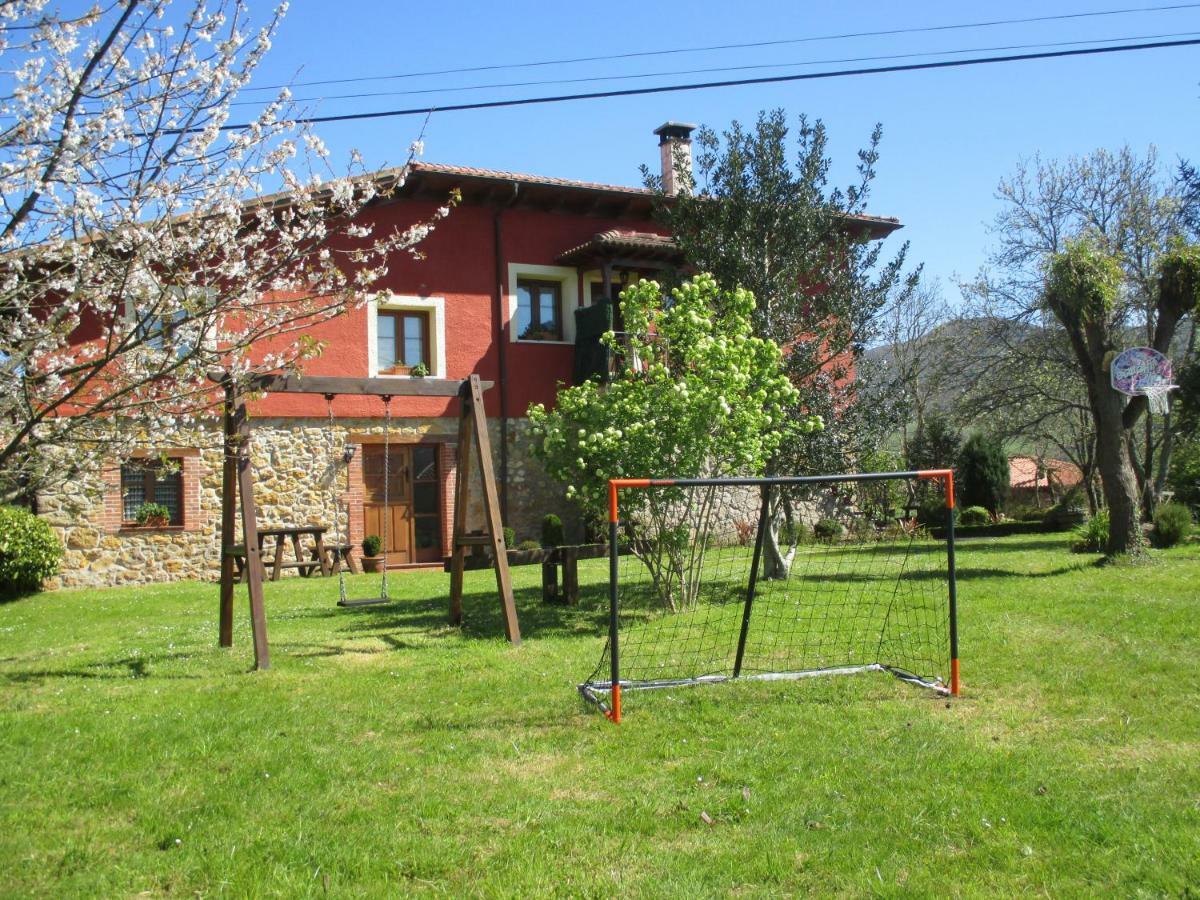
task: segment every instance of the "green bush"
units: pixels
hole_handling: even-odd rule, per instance
[[[812,533],[809,527],[802,521],[797,520],[790,523],[786,522],[781,526],[779,534],[779,544],[786,546],[808,543],[812,538]]]
[[[813,530],[814,534],[817,539],[831,542],[841,537],[843,533],[844,529],[841,523],[832,519],[821,519],[814,525]]]
[[[938,496],[930,496],[921,502],[917,512],[917,520],[919,524],[929,527],[936,527],[945,526],[947,519],[947,510],[945,498]],[[959,508],[956,506],[953,512],[956,524],[960,514]]]
[[[362,542],[362,548],[364,556],[369,557],[375,557],[379,555],[382,548],[382,540],[380,536],[372,534],[365,536]]]
[[[515,531],[512,527],[505,526],[502,530],[503,541],[506,547],[511,548],[516,546],[516,536]]]
[[[1153,519],[1152,539],[1157,547],[1173,547],[1188,537],[1192,529],[1192,517],[1189,508],[1181,503],[1170,502],[1162,504],[1156,509]]]
[[[550,548],[556,547],[565,543],[563,526],[560,517],[551,513],[543,517],[541,533],[541,543],[543,547]]]
[[[1071,548],[1073,552],[1081,553],[1090,552],[1103,552],[1108,542],[1110,522],[1109,510],[1102,509],[1083,524],[1075,528],[1072,534]]]
[[[991,524],[992,518],[987,509],[981,506],[970,506],[963,510],[960,517],[960,521],[962,525],[967,527],[974,526]]]
[[[537,541],[532,539],[528,539],[521,542],[516,548],[517,550],[524,551],[538,550],[541,549],[541,544]]]
[[[955,478],[961,503],[967,507],[980,506],[993,513],[1001,509],[1009,491],[1010,474],[1007,457],[1000,443],[984,435],[976,433],[971,435],[964,443],[959,455]]]
[[[1171,456],[1168,483],[1173,492],[1176,501],[1200,510],[1200,437],[1178,443]]]
[[[47,523],[26,510],[10,507],[0,507],[0,600],[12,599],[21,594],[39,590],[43,581],[57,573],[63,553],[61,544]]]
[[[1059,502],[1045,514],[1044,521],[1049,525],[1056,528],[1065,530],[1074,526],[1083,524],[1087,518],[1086,505],[1083,495],[1082,489],[1077,486],[1070,489]]]
[[[1008,517],[1014,521],[1040,522],[1045,520],[1049,511],[1049,508],[1041,508],[1030,505],[1018,505],[1011,508],[1008,512]]]

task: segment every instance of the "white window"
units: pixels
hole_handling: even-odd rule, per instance
[[[214,331],[210,321],[214,297],[211,289],[171,287],[148,309],[139,309],[135,300],[127,299],[125,308],[126,318],[136,330],[136,336],[142,346],[151,350],[173,352],[176,357],[182,359],[199,346],[212,350],[216,345]]]
[[[512,341],[573,344],[575,339],[574,313],[578,306],[578,278],[575,268],[509,263],[508,271],[510,333]]]
[[[370,376],[375,377],[409,377],[415,368],[423,365],[429,377],[446,378],[446,362],[444,308],[444,298],[387,295],[372,302],[368,310],[368,339]]]

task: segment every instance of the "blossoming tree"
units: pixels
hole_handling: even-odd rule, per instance
[[[753,336],[754,296],[746,290],[722,291],[711,275],[703,274],[673,290],[667,303],[655,281],[642,281],[623,292],[621,304],[627,334],[622,342],[611,331],[602,339],[619,357],[621,369],[609,385],[592,382],[560,390],[552,412],[537,404],[528,411],[537,441],[535,448],[550,475],[568,485],[568,492],[591,516],[603,517],[609,477],[712,477],[758,474],[793,426],[812,431],[821,426],[814,416],[793,425],[783,416],[797,393],[783,371],[780,349],[772,342]],[[636,492],[630,496],[625,538],[650,572],[657,597],[671,610],[685,609],[694,602],[712,517],[711,497],[697,492]]]
[[[229,124],[231,104],[268,51],[285,7],[255,27],[242,0],[136,0],[96,6],[79,15],[60,15],[43,0],[13,0],[0,8],[0,501],[11,501],[95,467],[100,458],[122,455],[150,435],[160,447],[169,443],[213,401],[206,372],[217,366],[239,375],[289,366],[321,349],[302,331],[367,299],[391,252],[412,251],[446,209],[408,227],[377,234],[362,225],[358,212],[403,181],[404,168],[371,179],[353,171],[336,179],[320,139],[289,122],[289,94],[284,89],[244,126]],[[266,337],[274,350],[260,351]]]

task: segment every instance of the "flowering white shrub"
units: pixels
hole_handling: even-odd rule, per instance
[[[0,502],[96,468],[101,457],[121,456],[142,440],[166,447],[214,400],[206,372],[218,366],[239,375],[282,369],[321,351],[304,330],[365,301],[395,252],[411,252],[448,207],[406,229],[378,233],[365,226],[359,214],[371,201],[404,183],[404,167],[376,177],[334,175],[323,142],[289,122],[289,93],[282,89],[244,129],[228,128],[231,104],[268,50],[286,5],[254,28],[242,0],[139,0],[97,5],[78,15],[60,13],[43,0],[11,0],[0,9]],[[273,353],[260,353],[264,339],[274,339]]]
[[[597,519],[605,519],[608,479],[624,477],[686,478],[760,474],[791,428],[812,432],[823,427],[817,416],[788,421],[783,413],[796,401],[796,391],[783,373],[780,349],[772,342],[752,336],[751,320],[755,298],[747,291],[722,292],[711,275],[701,274],[673,291],[667,304],[656,281],[642,281],[623,292],[621,305],[626,334],[605,334],[604,341],[624,362],[610,385],[591,382],[559,391],[553,412],[535,404],[529,411],[538,453],[550,475],[567,484],[567,492]],[[627,540],[650,569],[661,601],[670,609],[686,608],[694,599],[711,521],[711,507],[698,492],[628,492],[622,498]]]

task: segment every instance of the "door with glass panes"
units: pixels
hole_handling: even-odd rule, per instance
[[[381,445],[366,445],[364,456],[364,506],[365,534],[377,534],[383,539],[386,521],[386,548],[389,566],[440,561],[442,557],[440,487],[436,445],[392,446],[386,459],[387,487],[385,499],[384,482],[386,448]]]

